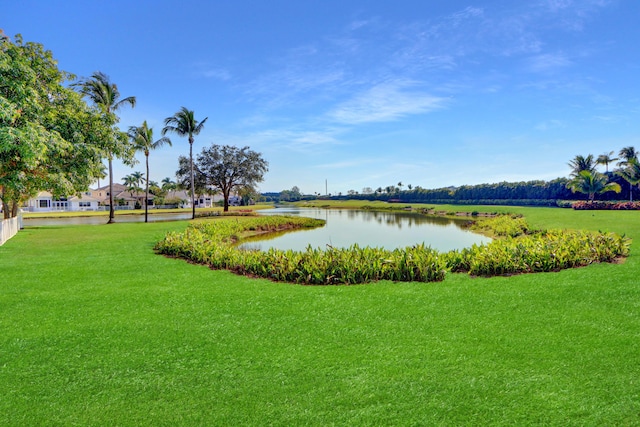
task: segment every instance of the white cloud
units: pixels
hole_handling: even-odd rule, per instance
[[[264,146],[271,150],[275,150],[279,152],[283,150],[287,150],[306,153],[312,151],[322,150],[327,146],[333,146],[341,143],[337,136],[341,131],[340,129],[332,128],[321,130],[307,130],[285,129],[268,129],[249,135],[243,139]]]
[[[553,119],[546,121],[542,122],[535,126],[535,129],[541,131],[546,131],[548,130],[560,128],[565,126],[563,121],[555,119]]]
[[[529,70],[535,72],[548,72],[553,71],[557,69],[566,67],[571,65],[572,61],[567,58],[567,56],[562,53],[557,53],[555,54],[542,54],[531,57],[527,60]]]
[[[228,70],[222,69],[209,69],[211,70],[206,70],[201,72],[201,75],[207,78],[212,78],[224,81],[227,81],[231,79],[231,74]]]
[[[329,119],[341,123],[354,125],[363,123],[393,121],[408,115],[422,114],[443,108],[447,102],[446,98],[437,97],[427,93],[409,89],[413,85],[409,82],[390,82],[377,85],[339,105],[328,114]]]

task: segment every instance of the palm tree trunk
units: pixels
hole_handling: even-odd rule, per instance
[[[189,141],[190,145],[190,175],[191,191],[192,213],[192,219],[195,219],[195,203],[194,188],[195,190],[194,181],[194,175],[193,156],[192,151],[193,145],[193,141],[191,137]]]
[[[107,223],[110,224],[115,222],[114,204],[113,195],[113,175],[112,160],[110,155],[109,157],[108,163],[109,171],[109,204],[110,208],[109,219]]]
[[[149,169],[148,154],[146,157],[146,178],[145,199],[145,223],[149,222],[148,221],[148,203],[149,183]]]

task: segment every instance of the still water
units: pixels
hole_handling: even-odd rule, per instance
[[[106,224],[108,220],[108,212],[107,214],[98,216],[76,217],[46,218],[23,218],[23,227],[48,226],[75,225],[99,225]],[[164,221],[171,221],[191,219],[192,214],[190,210],[189,212],[154,214],[149,214],[148,217],[149,222]],[[138,215],[117,215],[114,220],[119,223],[130,222],[144,222],[144,214]]]
[[[258,211],[262,215],[298,215],[326,220],[326,226],[314,229],[294,231],[255,237],[246,241],[240,247],[246,249],[266,250],[270,248],[285,250],[305,250],[308,245],[324,249],[327,245],[346,248],[356,243],[360,246],[381,247],[388,249],[402,248],[422,243],[442,252],[470,247],[474,244],[489,243],[490,239],[481,235],[473,233],[461,227],[462,222],[440,217],[432,217],[410,212],[388,212],[360,210],[276,208],[278,209]]]

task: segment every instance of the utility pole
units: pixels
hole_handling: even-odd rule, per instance
[[[325,179],[325,195],[328,195],[328,186],[327,179]]]

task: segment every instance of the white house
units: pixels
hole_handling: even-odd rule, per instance
[[[93,211],[98,210],[99,200],[91,196],[89,192],[84,193],[79,196],[65,197],[54,198],[50,192],[43,191],[38,193],[35,197],[27,201],[27,208],[29,212],[41,212],[64,211]]]

